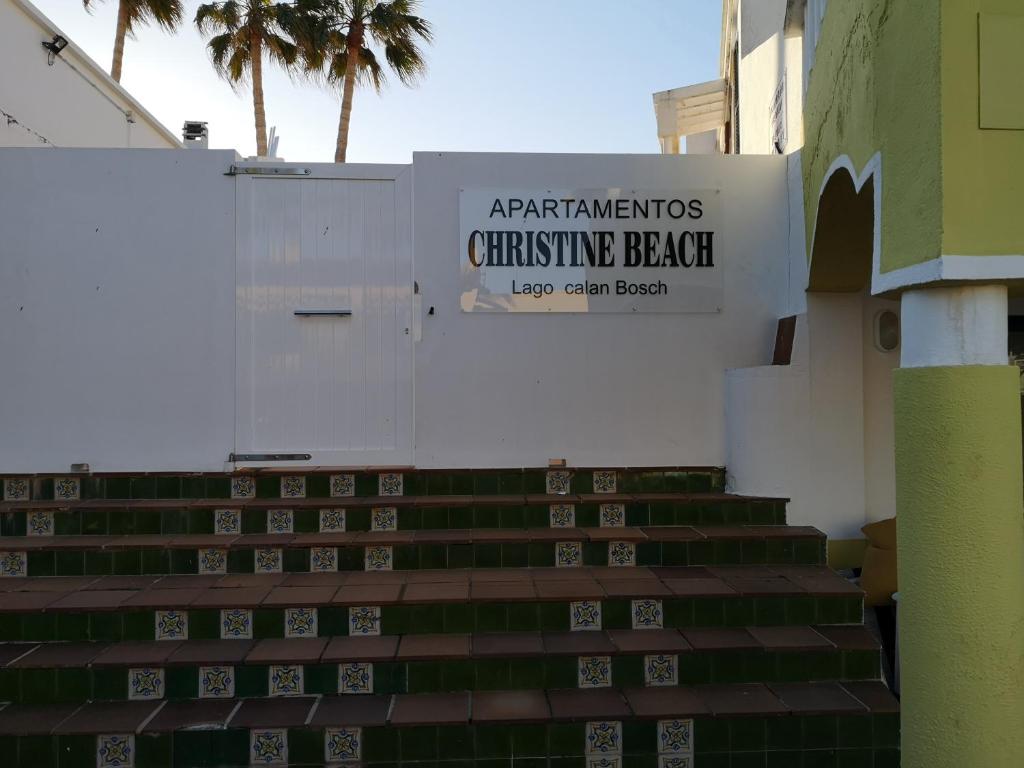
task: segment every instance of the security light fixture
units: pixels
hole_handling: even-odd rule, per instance
[[[42,41],[41,44],[48,52],[48,65],[51,66],[54,64],[55,58],[61,54],[64,49],[68,44],[68,40],[61,35],[55,34],[51,41]]]

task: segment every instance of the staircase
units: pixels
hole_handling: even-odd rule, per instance
[[[298,474],[6,477],[0,517],[0,763],[13,768],[169,768],[209,766],[416,766],[426,768],[888,768],[898,766],[898,705],[880,680],[879,647],[862,625],[862,593],[825,567],[825,537],[817,529],[785,525],[785,500],[726,495],[719,468],[344,472]]]

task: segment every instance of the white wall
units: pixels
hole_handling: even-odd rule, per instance
[[[862,300],[863,381],[864,385],[865,515],[867,523],[895,516],[894,398],[893,393],[893,370],[899,367],[900,349],[886,352],[877,348],[874,342],[875,315],[887,309],[900,316],[900,302],[873,297],[866,293]]]
[[[0,110],[10,117],[0,114],[0,146],[113,147],[169,148],[181,146],[178,141],[72,42],[49,67],[42,43],[61,31],[32,7],[20,0],[0,0]],[[129,110],[132,115],[133,123],[125,115]]]
[[[772,141],[771,106],[775,91],[782,78],[786,77],[786,118],[787,130],[785,151],[790,152],[802,145],[802,104],[803,98],[802,75],[802,42],[800,38],[785,38],[784,31],[786,0],[743,0],[740,9],[741,58],[739,67],[740,147],[743,154],[768,154],[773,152]]]
[[[414,158],[415,267],[422,306],[422,339],[416,351],[416,464],[423,467],[543,465],[551,458],[564,458],[576,466],[666,465],[675,464],[720,465],[725,461],[724,369],[761,364],[769,360],[777,317],[785,305],[788,234],[786,160],[781,157],[689,156],[502,155],[417,153]],[[725,243],[725,309],[719,314],[681,315],[553,315],[460,313],[458,199],[461,187],[556,188],[601,188],[610,186],[653,190],[721,188]]]
[[[220,470],[233,446],[234,394],[234,179],[223,175],[235,153],[219,151],[0,149],[0,357],[3,361],[0,408],[0,472],[66,472],[72,462],[88,462],[94,471]]]

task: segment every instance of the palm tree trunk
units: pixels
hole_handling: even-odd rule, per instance
[[[254,113],[257,144],[257,155],[264,158],[268,153],[268,145],[262,74],[262,41],[257,32],[253,31],[251,35],[251,42],[250,46],[252,85]]]
[[[118,8],[117,25],[116,29],[112,63],[111,70],[111,76],[115,81],[120,82],[121,78],[124,49],[128,23],[128,17],[127,0],[120,0]]]
[[[350,32],[350,45],[348,50],[342,103],[336,147],[335,163],[346,163],[347,148],[353,98],[358,67],[358,58],[362,45],[362,37],[361,30]]]

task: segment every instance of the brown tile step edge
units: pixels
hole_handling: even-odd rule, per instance
[[[774,685],[748,684],[683,686],[673,688],[579,689],[347,696],[336,695],[244,699],[240,701],[164,702],[89,702],[81,705],[33,706],[11,705],[0,710],[0,735],[24,735],[164,732],[181,728],[198,727],[218,728],[321,727],[329,725],[400,726],[484,723],[534,723],[603,720],[661,719],[673,717],[762,717],[889,714],[899,711],[898,703],[883,683],[795,683]]]
[[[653,542],[789,539],[826,539],[825,534],[815,528],[803,526],[644,526],[646,527],[479,529],[326,532],[225,535],[201,534],[161,535],[101,535],[13,536],[0,538],[0,551],[99,550],[117,551],[139,549],[242,549],[272,546],[293,549],[317,547],[359,547],[381,545],[505,543],[529,543],[567,541],[604,543],[612,541]]]
[[[682,566],[678,567],[620,567],[522,568],[514,581],[496,582],[486,569],[466,569],[459,571],[358,571],[321,574],[282,574],[174,575],[136,584],[121,577],[70,579],[63,577],[0,578],[0,613],[82,611],[110,611],[122,609],[254,608],[293,605],[322,606],[406,605],[445,602],[561,602],[581,600],[717,597],[861,597],[859,587],[821,566],[756,566],[720,567]],[[291,578],[301,585],[305,576],[327,576],[282,596]],[[476,581],[491,583],[487,597],[473,592]]]
[[[424,495],[390,496],[229,499],[196,498],[184,499],[105,499],[0,501],[0,512],[33,509],[152,509],[228,508],[237,509],[402,507],[433,507],[442,506],[459,507],[492,505],[505,506],[524,506],[557,504],[608,503],[668,503],[691,504],[720,503],[787,503],[788,498],[751,496],[714,492],[693,493],[646,492],[648,493],[526,494]]]
[[[390,662],[596,655],[684,654],[694,652],[756,651],[794,653],[857,650],[877,651],[880,647],[867,630],[850,626],[832,641],[826,634],[829,627],[789,626],[779,627],[662,629],[658,630],[605,630],[582,632],[523,632],[330,637],[250,640],[127,641],[108,643],[0,643],[0,668],[21,669],[189,665],[218,663],[235,665],[289,663],[311,664],[356,661]]]

